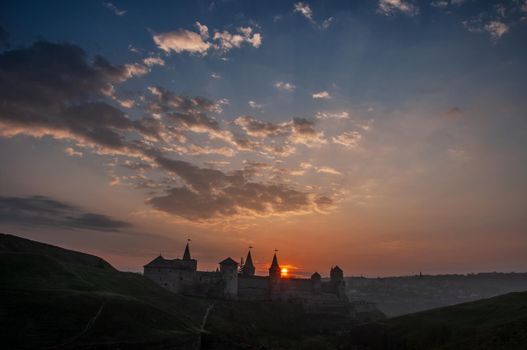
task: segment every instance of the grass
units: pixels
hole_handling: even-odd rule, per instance
[[[130,347],[148,344],[153,347],[169,344],[191,348],[196,338],[203,313],[210,301],[172,294],[139,274],[120,272],[100,258],[26,240],[14,236],[0,235],[0,328],[2,332],[2,343],[11,348],[41,348],[61,346],[65,348],[80,348],[108,344],[126,344]],[[96,322],[89,322],[98,314]]]
[[[519,349],[527,349],[527,292],[515,292],[496,297],[417,313],[398,317],[379,322],[361,326],[354,329],[347,338],[346,343],[358,346],[362,346],[366,349],[472,349]]]

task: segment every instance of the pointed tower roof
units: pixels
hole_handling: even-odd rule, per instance
[[[183,260],[191,260],[191,257],[189,247],[189,243],[187,242],[183,257]]]
[[[321,275],[317,272],[316,272],[312,274],[311,279],[314,280],[319,280],[321,279]]]
[[[343,271],[338,265],[334,265],[336,266],[331,269],[335,271],[343,272]]]
[[[245,263],[242,268],[242,275],[247,276],[253,276],[255,273],[255,269],[252,258],[251,253],[251,252],[249,249]]]
[[[277,260],[276,252],[275,252],[272,262],[271,267],[270,266],[269,270],[272,271],[280,270],[280,267]]]
[[[246,258],[244,266],[249,266],[253,268],[254,268],[254,265],[252,259],[251,252],[250,249],[247,255],[247,258]]]

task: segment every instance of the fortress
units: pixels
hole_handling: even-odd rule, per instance
[[[197,260],[191,257],[189,245],[187,242],[182,259],[166,259],[160,255],[144,266],[144,275],[161,286],[175,293],[187,295],[237,300],[294,302],[301,303],[308,312],[317,313],[352,313],[351,305],[345,293],[345,282],[342,270],[337,266],[330,268],[330,281],[322,281],[321,275],[315,271],[309,279],[282,276],[281,269],[275,252],[269,270],[268,276],[256,276],[250,249],[244,264],[240,266],[236,261],[229,257],[219,263],[219,268],[215,272],[197,271]]]

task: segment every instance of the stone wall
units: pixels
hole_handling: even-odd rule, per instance
[[[171,268],[161,267],[151,268],[153,267],[145,267],[144,272],[145,277],[149,278],[155,282],[159,285],[175,293],[184,293],[189,292],[193,287],[195,283],[195,272],[187,270],[176,270]]]
[[[269,300],[269,278],[264,276],[239,276],[238,281],[238,298],[242,300]]]

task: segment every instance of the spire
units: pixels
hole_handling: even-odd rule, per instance
[[[245,263],[243,267],[243,275],[248,276],[253,276],[255,273],[255,268],[252,259],[251,253],[250,246]]]
[[[188,239],[187,242],[183,257],[183,260],[191,260],[190,250],[189,249],[189,245],[190,239]]]
[[[275,248],[275,251],[271,266],[269,269],[271,271],[280,271],[280,267],[278,263],[276,254],[277,250]]]

